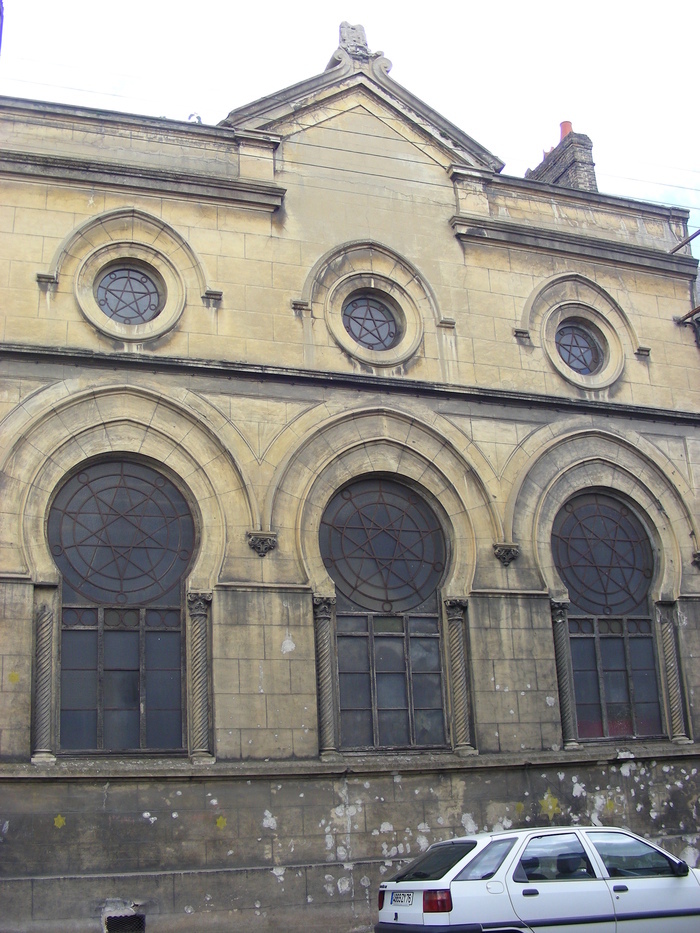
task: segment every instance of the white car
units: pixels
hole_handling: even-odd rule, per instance
[[[527,829],[474,835],[437,843],[389,880],[379,884],[379,920],[374,933],[466,933],[532,931],[539,933],[700,933],[700,871],[629,831],[615,828],[577,826]]]

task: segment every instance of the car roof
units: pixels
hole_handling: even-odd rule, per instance
[[[604,832],[619,831],[634,835],[630,830],[624,827],[577,824],[575,825],[535,826],[506,830],[476,833],[465,836],[454,837],[433,844],[433,846],[472,841],[479,841],[501,837],[522,837],[533,833],[539,835],[555,834],[567,831],[585,830],[587,832]]]

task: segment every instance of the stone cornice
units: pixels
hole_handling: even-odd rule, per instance
[[[700,425],[700,412],[679,411],[611,402],[601,399],[568,398],[535,393],[441,383],[359,373],[344,373],[286,368],[241,362],[228,362],[193,358],[161,357],[144,353],[120,352],[104,353],[80,349],[57,349],[53,347],[0,343],[0,360],[41,362],[45,365],[86,366],[114,373],[115,369],[184,374],[190,377],[218,375],[256,381],[261,379],[282,384],[315,385],[323,389],[329,387],[373,394],[381,390],[393,394],[483,404],[522,406],[535,410],[555,410],[561,413],[600,414],[606,417],[679,424]]]
[[[452,217],[450,223],[458,239],[464,243],[471,242],[483,243],[506,248],[518,248],[541,252],[551,252],[573,256],[581,259],[635,267],[654,273],[662,272],[695,278],[699,263],[691,256],[681,256],[639,246],[624,244],[615,241],[572,233],[550,228],[539,227],[498,220],[480,215],[459,214]]]
[[[188,780],[194,775],[210,780],[251,779],[304,777],[313,778],[333,775],[415,773],[509,770],[518,770],[531,767],[552,767],[604,762],[611,765],[635,760],[638,764],[653,760],[697,760],[697,753],[692,745],[679,745],[662,740],[657,742],[592,743],[565,750],[514,753],[482,754],[465,758],[449,752],[437,753],[378,755],[340,755],[332,761],[316,759],[286,759],[258,761],[215,761],[205,764],[193,764],[186,758],[122,758],[106,756],[102,758],[81,757],[56,759],[51,764],[39,765],[21,762],[0,764],[0,785],[8,781],[86,781],[163,779],[168,778]]]
[[[0,150],[0,174],[55,181],[145,191],[152,195],[220,202],[256,211],[272,212],[281,206],[287,189],[263,182],[193,173],[155,169],[138,165],[130,165],[7,150]]]
[[[506,174],[495,174],[476,168],[455,164],[450,166],[448,174],[451,180],[457,181],[463,178],[470,180],[478,179],[481,183],[498,190],[504,190],[510,194],[524,193],[540,197],[553,197],[557,200],[569,203],[579,203],[599,208],[608,208],[614,211],[631,211],[637,214],[649,215],[669,221],[687,222],[689,218],[689,210],[681,207],[650,202],[598,192],[592,192],[555,185],[529,178],[523,178]]]

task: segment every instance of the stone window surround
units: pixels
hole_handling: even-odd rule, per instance
[[[146,244],[123,241],[117,241],[99,247],[88,255],[81,264],[75,279],[75,295],[81,310],[89,322],[104,334],[125,342],[143,342],[165,334],[176,325],[185,307],[186,291],[181,275],[173,263],[161,252]],[[109,268],[117,263],[132,264],[142,264],[147,271],[155,270],[154,280],[163,282],[164,305],[158,315],[148,322],[136,324],[126,324],[111,318],[99,307],[95,295],[95,285]]]

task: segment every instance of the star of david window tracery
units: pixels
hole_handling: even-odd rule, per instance
[[[159,315],[164,305],[164,287],[157,282],[155,276],[141,266],[121,265],[108,269],[100,278],[95,287],[95,297],[98,305],[105,315],[115,321],[132,326],[149,322]]]
[[[564,323],[556,330],[555,341],[558,352],[561,358],[568,367],[580,375],[591,375],[597,373],[602,367],[604,360],[604,354],[600,342],[590,328],[579,323],[569,321]]]
[[[568,630],[573,674],[573,686],[579,739],[587,739],[660,735],[663,731],[658,681],[655,637],[649,606],[649,591],[654,571],[654,555],[649,537],[640,520],[626,505],[605,494],[593,493],[575,497],[560,510],[553,525],[552,548],[555,565],[569,592]]]
[[[48,530],[49,546],[62,576],[60,748],[64,749],[104,751],[150,749],[178,750],[184,747],[184,651],[181,586],[194,552],[194,525],[188,505],[179,490],[161,474],[145,465],[124,460],[91,464],[70,478],[58,491],[49,513]]]
[[[438,518],[426,502],[409,488],[387,479],[357,481],[339,492],[327,506],[321,522],[320,541],[323,562],[336,585],[337,609],[336,613],[340,736],[341,747],[351,749],[446,747],[447,742],[437,589],[445,571],[446,543]]]
[[[371,293],[361,293],[353,296],[347,301],[343,309],[342,319],[345,329],[356,342],[367,349],[381,351],[390,349],[397,344],[401,336],[400,328],[394,311],[384,302]]]

